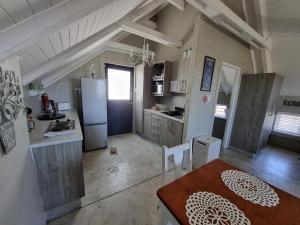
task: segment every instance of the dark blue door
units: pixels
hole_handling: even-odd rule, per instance
[[[129,67],[115,65],[109,64],[105,64],[106,77],[108,83],[107,87],[108,95],[107,93],[108,99],[107,109],[108,111],[108,134],[109,136],[132,132],[133,114],[133,98],[132,100],[133,92],[133,68]]]

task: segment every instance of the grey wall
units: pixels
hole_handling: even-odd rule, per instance
[[[182,48],[177,48],[165,46],[166,45],[157,44],[155,49],[156,53],[156,60],[158,61],[167,60],[173,62],[172,73],[171,81],[172,80],[182,79],[183,74],[177,71],[181,70],[177,68],[182,65],[179,64],[185,64],[189,68],[188,62],[178,61],[182,59],[183,51],[193,47],[193,36],[195,19],[198,11],[188,4],[187,3],[184,11],[182,11],[173,6],[169,4],[156,16],[157,28],[159,31],[178,40],[182,40],[184,44]],[[170,97],[157,97],[156,100],[159,103],[168,105],[170,108],[174,108],[174,106],[179,106],[184,107],[186,100],[186,95],[171,94],[173,95]]]
[[[85,76],[89,76],[90,74],[89,70],[91,65],[94,64],[97,77],[105,78],[105,63],[118,64],[116,65],[133,66],[129,64],[129,55],[127,54],[119,53],[110,51],[106,51],[72,72],[66,76],[49,87],[45,88],[45,90],[49,97],[49,99],[52,99],[57,102],[70,102],[72,108],[77,108],[77,100],[78,98],[73,88],[80,88],[80,77]],[[40,101],[39,97],[30,97],[27,102],[33,109],[35,114],[40,110]]]
[[[277,102],[277,112],[284,112],[295,113],[300,114],[300,103],[298,107],[296,106],[287,106],[283,105],[283,102],[286,100],[290,100],[300,102],[300,96],[280,96]]]
[[[251,73],[253,70],[250,51],[248,47],[231,36],[226,33],[210,21],[204,15],[199,15],[197,19],[195,37],[194,55],[195,59],[194,67],[192,73],[192,78],[190,83],[191,87],[191,92],[187,103],[189,107],[189,112],[186,119],[187,125],[185,131],[188,139],[192,137],[204,134],[210,135],[211,133],[213,122],[213,114],[216,97],[216,91],[217,85],[221,71],[222,62],[226,62],[232,64],[241,68],[241,73]],[[209,56],[216,59],[215,67],[212,85],[211,92],[206,92],[200,91],[200,87],[202,76],[204,57]],[[210,98],[209,103],[203,103],[201,100],[204,94],[209,94]]]
[[[40,194],[32,158],[29,148],[29,139],[26,121],[24,114],[20,113],[18,118],[14,124],[16,134],[17,146],[7,155],[1,155],[0,158],[0,225],[41,225],[46,223],[46,216],[43,210],[42,201]],[[18,60],[15,56],[0,63],[1,67],[5,69],[13,69],[20,78],[20,73]]]
[[[270,36],[272,42],[271,57],[272,63],[272,67],[273,71],[284,77],[283,83],[280,95],[285,96],[300,96],[300,66],[299,62],[300,48],[299,16],[300,6],[299,1],[287,1],[280,5],[279,6],[278,1],[268,0],[264,0],[266,3],[264,19],[267,24],[267,28],[268,36]]]

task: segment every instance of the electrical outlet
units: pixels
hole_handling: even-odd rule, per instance
[[[76,95],[81,94],[81,88],[74,88],[74,94]]]

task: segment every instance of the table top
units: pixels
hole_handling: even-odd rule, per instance
[[[227,199],[238,207],[245,215],[251,221],[251,225],[300,225],[300,199],[270,185],[278,195],[279,199],[279,204],[276,206],[268,207],[255,204],[239,196],[229,189],[223,182],[221,178],[221,173],[225,170],[240,170],[220,160],[215,160],[174,181],[159,189],[157,192],[158,197],[178,222],[179,224],[188,225],[189,223],[185,208],[187,199],[194,193],[201,191],[211,192]]]

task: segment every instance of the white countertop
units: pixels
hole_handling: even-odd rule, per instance
[[[167,115],[162,113],[162,112],[166,112],[166,110],[160,110],[148,109],[144,109],[145,111],[149,111],[149,112],[157,114],[162,116],[173,120],[181,123],[184,123],[184,119],[182,115],[182,118],[179,118]]]
[[[65,112],[61,112],[66,115],[66,117],[60,120],[67,120],[65,119],[75,120],[75,133],[66,135],[62,135],[49,138],[47,138],[43,136],[51,121],[46,121],[38,120],[36,119],[34,128],[30,133],[29,131],[30,144],[30,148],[34,148],[41,147],[58,144],[73,142],[77,141],[81,141],[83,138],[80,124],[77,112],[75,111],[63,111]]]

